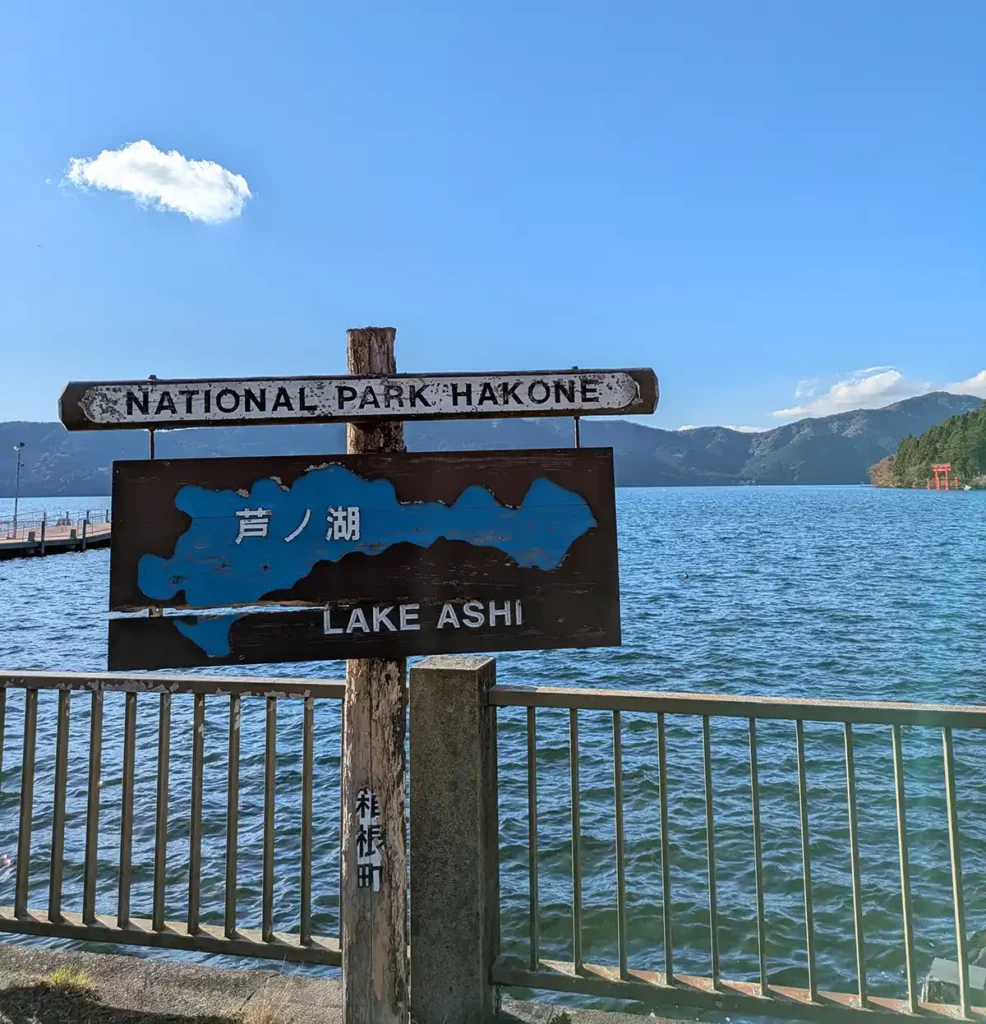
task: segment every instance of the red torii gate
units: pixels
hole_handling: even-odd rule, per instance
[[[932,464],[930,468],[935,473],[935,488],[939,490],[943,489],[941,485],[941,475],[944,474],[944,489],[950,490],[950,473],[952,468],[951,463],[941,463],[939,464]],[[957,475],[954,480],[954,488],[958,490],[959,482]],[[931,489],[931,480],[929,476],[926,483],[927,489]]]

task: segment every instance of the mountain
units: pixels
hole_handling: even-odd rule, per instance
[[[868,480],[868,468],[896,450],[903,437],[921,434],[946,418],[982,408],[981,399],[936,392],[874,410],[859,410],[816,419],[805,419],[764,432],[744,433],[720,426],[669,431],[621,420],[583,419],[582,444],[614,448],[618,484],[625,486],[683,485],[859,483]],[[33,496],[106,495],[110,489],[109,477],[112,460],[145,458],[149,447],[145,431],[96,431],[69,433],[58,423],[0,422],[0,497],[12,497],[14,485],[13,444],[25,441],[20,493]],[[330,454],[344,451],[345,433],[342,424],[217,428],[156,432],[156,449],[159,458],[279,454]],[[571,419],[479,420],[406,423],[406,441],[411,450],[503,449],[569,447],[574,443]]]

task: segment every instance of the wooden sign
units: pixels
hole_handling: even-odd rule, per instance
[[[307,378],[210,380],[196,379],[69,383],[59,401],[59,417],[68,430],[184,427],[370,420],[612,415],[653,413],[658,401],[658,382],[652,369],[528,371],[518,373],[348,376]]]
[[[110,602],[113,611],[224,609],[209,614],[114,618],[110,623],[109,668],[116,670],[494,651],[619,645],[620,627],[612,450],[606,448],[539,451],[386,454],[118,462],[114,464]]]

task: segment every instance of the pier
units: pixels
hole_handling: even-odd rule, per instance
[[[19,557],[34,557],[109,546],[111,535],[111,517],[108,510],[87,510],[79,513],[65,513],[50,517],[46,514],[41,516],[19,517],[15,520],[0,521],[0,560]]]

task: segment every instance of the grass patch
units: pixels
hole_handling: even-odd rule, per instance
[[[40,984],[56,989],[60,991],[77,995],[95,995],[96,986],[90,975],[85,971],[69,967],[59,967],[48,975],[40,979]]]
[[[292,1024],[293,1017],[284,1013],[284,1006],[287,1000],[287,987],[282,993],[280,999],[274,999],[269,990],[269,984],[265,984],[263,992],[256,995],[240,1012],[238,1016],[238,1024]]]
[[[278,1009],[270,1000],[263,1000],[242,1011],[240,1017],[240,1024],[287,1024],[286,1020],[281,1017]]]

